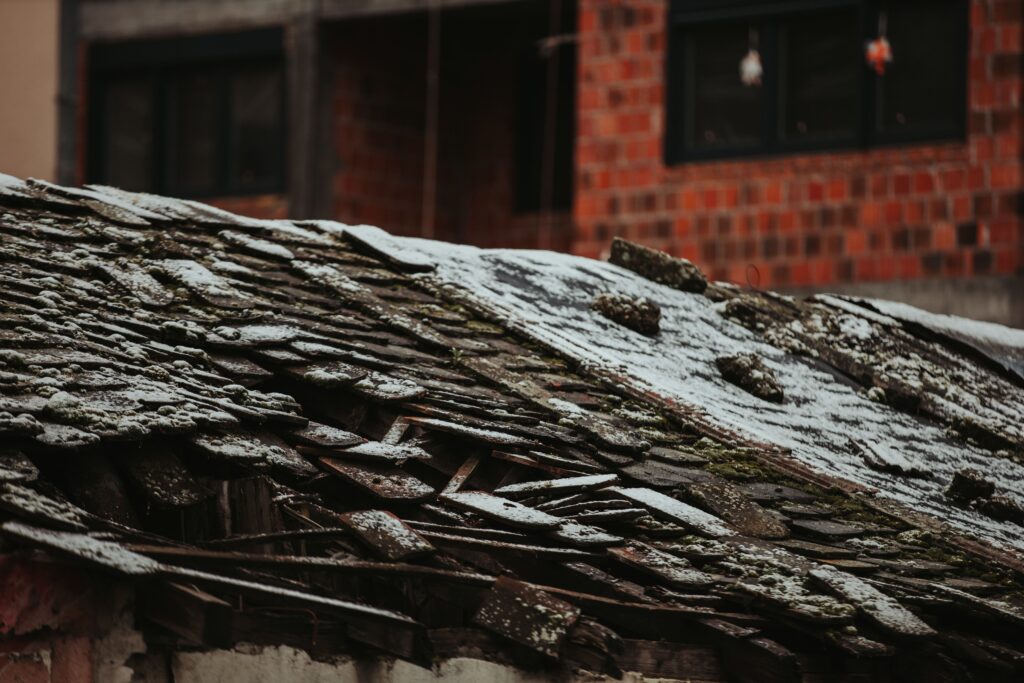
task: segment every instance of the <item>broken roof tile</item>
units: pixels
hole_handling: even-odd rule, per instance
[[[640,487],[625,488],[621,487],[610,487],[609,492],[627,499],[647,509],[655,516],[694,530],[702,535],[714,538],[733,535],[736,533],[715,516],[656,491]]]
[[[512,498],[520,498],[538,495],[561,495],[583,491],[589,491],[608,486],[616,482],[619,478],[614,474],[595,474],[582,476],[523,482],[504,486],[494,490],[494,494]]]
[[[397,468],[345,461],[338,458],[321,457],[320,462],[328,471],[364,488],[380,498],[387,500],[419,501],[432,497],[435,493],[434,489],[413,476]]]
[[[528,584],[504,576],[498,578],[474,617],[474,622],[496,633],[551,657],[558,657],[569,630],[578,619],[581,613],[580,609]]]
[[[562,523],[559,518],[523,505],[514,501],[507,500],[481,491],[466,491],[462,492],[443,493],[439,500],[459,508],[471,511],[493,520],[499,521],[514,527],[528,529],[554,529]]]
[[[380,510],[368,510],[341,514],[340,518],[355,534],[372,547],[375,553],[384,559],[395,561],[403,560],[428,554],[434,552],[433,546],[391,512]]]
[[[259,623],[269,644],[292,642],[295,619],[259,613],[262,602],[307,615],[329,633],[343,619],[347,639],[332,646],[422,657],[422,626],[383,605],[472,634],[471,616],[495,579],[466,568],[550,583],[536,589],[579,610],[578,621],[553,638],[487,639],[496,658],[533,649],[613,671],[627,660],[610,643],[657,637],[667,652],[689,652],[695,632],[729,645],[730,661],[758,662],[773,675],[807,663],[809,654],[847,667],[851,657],[919,657],[900,633],[908,612],[935,628],[949,661],[1010,665],[1021,648],[1013,628],[997,629],[987,622],[1020,623],[1020,526],[987,516],[999,495],[1017,503],[1020,385],[989,354],[858,302],[825,297],[804,303],[763,292],[711,285],[709,298],[674,290],[613,265],[551,253],[481,250],[388,236],[378,231],[314,222],[261,221],[192,203],[95,187],[84,195],[0,179],[0,428],[6,448],[0,455],[0,522],[42,527],[5,533],[4,548],[40,548],[62,560],[80,555],[136,576],[134,547],[159,560],[159,576],[197,586],[228,606],[245,604],[244,623]],[[647,339],[605,323],[586,308],[597,291],[651,300],[662,310],[659,337]],[[751,354],[776,371],[787,400],[771,404],[725,386],[714,370],[715,357]],[[994,486],[981,506],[941,495],[956,471],[981,470]],[[104,531],[57,538],[52,533],[82,526]],[[207,568],[255,575],[253,582],[212,573]],[[205,550],[202,545],[253,548],[251,553]],[[653,254],[654,261],[677,273],[680,264]],[[527,611],[547,603],[528,590]],[[871,630],[852,636],[853,617]],[[935,391],[934,380],[964,391]],[[322,571],[347,578],[323,582]]]

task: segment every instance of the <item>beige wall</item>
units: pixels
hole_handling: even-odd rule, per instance
[[[57,129],[59,61],[59,0],[0,0],[0,172],[18,176],[55,180],[57,160]]]

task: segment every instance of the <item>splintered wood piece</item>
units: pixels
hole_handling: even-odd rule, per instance
[[[617,599],[649,603],[653,601],[646,595],[642,586],[631,581],[614,576],[592,565],[581,562],[565,562],[562,566],[572,578],[574,583],[581,583],[586,590]]]
[[[529,439],[504,432],[465,425],[450,421],[433,418],[409,417],[408,421],[425,429],[445,432],[495,445],[510,446],[535,447],[537,443]]]
[[[561,519],[518,503],[483,492],[474,491],[472,492],[458,492],[442,494],[439,499],[454,506],[474,512],[484,517],[505,523],[514,527],[529,529],[554,529],[562,523]]]
[[[433,546],[391,512],[378,510],[369,510],[340,514],[340,520],[346,525],[360,538],[372,548],[375,553],[384,559],[397,561],[429,554],[435,551]]]
[[[480,456],[469,456],[463,463],[451,478],[443,490],[444,494],[457,492],[461,487],[473,474],[480,462]]]
[[[195,588],[173,583],[157,583],[143,593],[143,614],[149,620],[167,629],[190,644],[227,648],[231,642],[233,607],[226,601]]]
[[[626,546],[608,549],[608,553],[625,564],[658,577],[673,586],[686,589],[709,586],[715,583],[715,577],[696,569],[685,559],[663,552],[641,542],[633,542]]]
[[[505,553],[533,558],[544,558],[562,561],[582,560],[595,561],[601,558],[598,554],[572,548],[561,548],[545,546],[532,545],[524,541],[510,542],[473,535],[422,530],[421,534],[437,546],[443,548],[464,548],[488,553],[488,555]]]
[[[558,658],[564,641],[570,629],[580,617],[581,611],[578,607],[554,597],[531,585],[503,576],[498,578],[473,619],[475,624],[548,656]]]
[[[607,491],[632,501],[646,508],[655,516],[673,523],[677,523],[702,535],[714,538],[735,535],[734,531],[713,515],[661,493],[647,488],[632,488],[610,487]]]
[[[499,450],[492,450],[491,457],[545,472],[557,476],[571,476],[577,473],[575,471],[551,464],[542,460],[535,454],[529,456],[520,454],[510,453]]]
[[[339,428],[311,421],[305,428],[292,433],[293,437],[301,443],[326,448],[346,448],[358,445],[367,441],[363,437]]]
[[[584,547],[598,546],[603,547],[620,544],[624,542],[623,538],[608,533],[599,528],[578,523],[574,521],[564,521],[550,536],[555,539],[573,545]]]
[[[415,501],[427,499],[434,494],[434,489],[397,467],[385,467],[361,463],[358,464],[330,457],[321,457],[319,462],[331,472],[354,484],[361,486],[382,499],[395,500]]]
[[[904,607],[897,601],[859,578],[829,566],[819,566],[809,571],[809,575],[833,593],[850,602],[866,617],[888,632],[907,637],[928,637],[936,635],[935,631],[917,616]]]
[[[614,474],[595,474],[583,476],[524,482],[504,486],[494,490],[494,494],[514,498],[523,498],[536,495],[561,495],[583,491],[588,491],[607,486],[617,481],[618,477]]]
[[[344,450],[341,455],[362,458],[373,461],[387,461],[399,465],[409,459],[428,460],[432,458],[431,454],[419,447],[412,444],[390,444],[383,442],[369,441]]]
[[[727,521],[743,535],[767,539],[782,539],[789,536],[789,530],[784,523],[756,503],[748,499],[740,489],[732,484],[723,480],[694,483],[683,488],[705,508],[710,510]]]
[[[400,417],[393,422],[384,436],[379,440],[383,443],[390,444],[399,444],[410,426],[408,421]]]
[[[591,511],[588,510],[567,515],[574,520],[581,523],[600,525],[619,523],[648,516],[647,510],[641,508],[627,507],[626,508],[610,509]]]

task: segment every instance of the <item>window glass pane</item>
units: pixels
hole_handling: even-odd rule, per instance
[[[782,114],[780,121],[780,136],[783,141],[826,141],[839,138],[849,138],[855,133],[857,122],[858,81],[862,66],[861,49],[855,12],[839,11],[788,19],[781,28],[781,64],[780,79]]]
[[[152,189],[153,138],[152,133],[153,111],[153,86],[148,79],[109,83],[105,89],[103,106],[106,115],[103,123],[101,180],[105,183],[128,190],[146,191]]]
[[[888,23],[888,39],[892,47],[893,60],[887,67],[884,76],[878,77],[879,97],[876,119],[877,130],[885,132],[914,132],[947,131],[956,127],[956,108],[964,105],[955,101],[959,74],[957,50],[961,49],[960,33],[965,17],[962,3],[954,0],[901,0],[881,3]]]
[[[168,121],[167,180],[172,192],[179,194],[209,194],[219,190],[220,162],[221,100],[218,85],[219,79],[210,74],[186,75],[176,80],[170,89]]]
[[[273,187],[282,176],[282,79],[280,69],[269,67],[240,72],[232,78],[231,91],[232,147],[230,153],[229,167],[232,184],[237,189],[260,189]]]
[[[687,95],[688,133],[687,147],[694,150],[706,150],[755,145],[760,139],[761,124],[762,86],[746,86],[740,79],[739,65],[749,49],[750,30],[747,23],[704,26],[689,33],[687,63]]]

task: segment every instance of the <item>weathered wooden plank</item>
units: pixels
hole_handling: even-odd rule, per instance
[[[663,494],[646,488],[633,488],[611,487],[606,491],[637,503],[650,511],[653,515],[693,530],[703,535],[714,538],[735,535],[734,531],[727,526],[718,518],[704,511]]]
[[[726,680],[726,675],[721,666],[718,655],[714,648],[703,646],[660,641],[625,639],[622,653],[617,658],[618,664],[624,671],[637,672],[647,677],[684,680],[694,683],[699,683]]]
[[[482,587],[489,587],[494,580],[493,576],[468,572],[463,572],[405,563],[357,560],[307,556],[259,554],[193,548],[142,544],[128,544],[122,549],[144,559],[156,558],[170,564],[209,567],[235,568],[240,567],[255,568],[260,567],[299,572],[313,570],[342,575],[365,576],[377,575],[382,576],[404,577]]]
[[[471,492],[457,492],[443,494],[439,497],[441,501],[459,508],[469,510],[487,518],[496,520],[514,527],[528,529],[554,529],[562,523],[561,519],[518,503],[483,492],[475,491]]]
[[[550,595],[534,586],[503,576],[497,580],[473,619],[474,623],[550,657],[559,658],[562,645],[572,625],[579,619],[581,611],[578,607]]]
[[[321,457],[319,462],[331,472],[354,484],[361,486],[380,498],[394,500],[414,501],[427,499],[434,495],[434,489],[411,475],[398,468],[383,467],[361,463],[354,463],[330,457]]]
[[[615,599],[639,602],[653,602],[645,593],[642,586],[629,580],[614,576],[603,570],[585,562],[566,562],[561,565],[571,582],[582,590],[599,594]]]
[[[421,535],[438,546],[444,548],[463,548],[489,553],[507,553],[535,558],[544,558],[564,561],[581,560],[595,561],[601,557],[595,553],[587,552],[573,548],[560,548],[535,545],[523,542],[515,542],[490,539],[478,536],[422,530]]]
[[[190,644],[224,648],[231,645],[233,608],[228,602],[195,588],[175,583],[157,583],[141,593],[142,611],[146,619],[167,629]]]
[[[503,486],[494,490],[493,494],[513,498],[523,498],[536,495],[562,495],[584,491],[590,491],[610,485],[616,482],[619,478],[614,474],[595,474],[582,476],[524,482]]]
[[[861,579],[830,566],[819,566],[809,571],[809,575],[833,593],[849,601],[865,616],[886,631],[905,637],[930,637],[937,634],[932,628],[893,598],[883,593]]]
[[[457,492],[466,481],[472,476],[480,462],[480,456],[469,456],[462,464],[457,471],[453,474],[448,483],[443,490],[444,494]]]
[[[713,585],[716,581],[715,577],[695,568],[685,559],[663,552],[644,543],[634,541],[623,547],[608,548],[608,553],[625,564],[662,579],[672,586],[688,589]]]
[[[450,421],[433,418],[408,417],[407,420],[417,426],[432,430],[441,431],[494,445],[507,446],[534,447],[538,446],[537,442],[523,437],[494,429],[487,429],[465,425]]]
[[[387,560],[397,561],[434,553],[434,547],[415,531],[390,512],[378,510],[369,510],[341,514],[340,519],[378,555]]]

